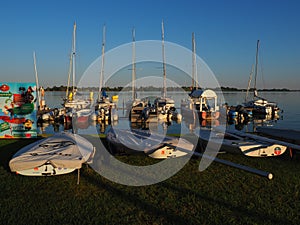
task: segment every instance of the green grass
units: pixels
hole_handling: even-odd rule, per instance
[[[300,224],[300,199],[299,195],[300,181],[300,162],[298,158],[290,160],[285,157],[271,158],[248,158],[241,155],[222,154],[217,157],[274,173],[274,179],[269,181],[265,178],[213,162],[203,173],[198,171],[200,159],[193,157],[185,167],[172,177],[160,183],[152,185],[139,187],[126,186],[112,182],[96,173],[92,168],[85,166],[81,169],[80,184],[77,186],[77,172],[59,176],[47,177],[27,177],[11,173],[8,166],[9,161],[14,153],[34,140],[0,140],[0,218],[1,224],[48,224],[167,224],[281,224]],[[119,160],[131,164],[138,165],[146,162],[150,164],[157,161],[141,155],[133,155],[131,156],[118,156]]]

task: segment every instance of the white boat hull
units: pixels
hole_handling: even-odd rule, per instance
[[[149,155],[148,156],[153,158],[160,159],[175,158],[187,155],[188,153],[187,151],[190,151],[190,154],[193,154],[193,151],[194,145],[186,140],[181,138],[180,141],[178,138],[174,138],[167,142],[169,144],[153,151],[148,151],[144,152]],[[182,151],[178,149],[176,148],[185,149],[186,151]]]
[[[165,136],[160,134],[147,132],[142,130],[136,130],[132,129],[131,131],[118,129],[111,129],[107,135],[107,139],[110,147],[111,153],[119,153],[118,151],[129,154],[138,153],[143,153],[153,158],[162,159],[180,157],[188,154],[187,151],[193,151],[194,145],[186,140],[173,137]],[[180,151],[177,147],[181,148],[187,150],[185,151]]]
[[[46,165],[44,165],[30,169],[18,171],[16,173],[21,175],[28,176],[47,176],[60,175],[70,173],[74,171],[76,169],[72,168],[57,168],[50,164]]]
[[[9,164],[11,171],[21,175],[32,176],[45,176],[65,174],[81,168],[83,163],[88,163],[92,158],[95,152],[94,146],[86,139],[76,134],[61,132],[63,133],[58,133],[45,139],[39,140],[31,144],[24,147],[17,152],[10,161]]]
[[[232,133],[228,131],[224,133],[213,130],[200,130],[200,138],[206,142],[210,142],[209,146],[212,147],[216,146],[221,148],[219,149],[231,153],[241,153],[247,156],[254,157],[264,157],[277,156],[281,155],[286,151],[287,147],[283,145],[277,144],[251,139],[247,137],[244,137],[236,133]]]

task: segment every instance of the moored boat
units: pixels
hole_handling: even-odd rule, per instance
[[[154,106],[157,112],[158,116],[159,119],[163,119],[169,121],[173,120],[176,121],[180,122],[182,120],[182,116],[177,110],[175,107],[175,101],[171,98],[167,97],[163,98],[164,97],[159,97],[154,100]]]
[[[181,111],[184,117],[193,118],[197,115],[200,120],[216,120],[220,117],[220,113],[218,104],[217,99],[217,95],[213,90],[207,89],[208,90],[195,89],[197,90],[193,90],[188,99],[182,100],[181,103]]]
[[[118,119],[118,111],[117,113],[118,107],[117,109],[118,96],[116,95],[112,96],[111,100],[106,93],[105,89],[103,88],[104,82],[104,66],[105,46],[105,26],[103,26],[103,31],[102,50],[100,79],[97,102],[96,100],[95,106],[94,104],[95,112],[92,116],[92,120],[97,121],[103,122],[106,121],[117,121]]]
[[[88,123],[91,116],[93,112],[93,110],[89,109],[85,108],[87,109],[76,110],[78,111],[73,112],[72,119],[73,120],[76,122],[81,123]]]
[[[154,102],[154,107],[156,111],[158,118],[158,119],[163,120],[161,119],[169,121],[174,120],[181,123],[182,115],[176,110],[175,106],[175,102],[172,98],[168,97],[167,96],[167,87],[166,62],[165,56],[164,39],[164,25],[162,21],[162,49],[163,69],[163,85],[162,96],[155,99]]]
[[[77,110],[78,110],[91,107],[91,97],[89,98],[78,98],[77,89],[75,86],[75,78],[76,76],[75,71],[76,67],[75,66],[76,46],[76,23],[74,23],[73,30],[72,52],[71,54],[70,61],[70,65],[68,77],[68,83],[66,93],[66,98],[64,99],[62,104],[66,111]],[[70,83],[71,71],[72,73],[72,89],[70,93],[69,94]]]
[[[256,55],[255,70],[255,74],[253,92],[253,99],[249,100],[248,99],[248,94],[252,77],[252,73],[251,71],[250,76],[248,84],[246,98],[244,104],[243,102],[243,106],[249,110],[251,110],[254,116],[257,115],[273,115],[273,116],[277,115],[280,110],[276,103],[275,102],[271,102],[264,98],[258,95],[257,89],[256,87],[256,83],[258,71],[258,55],[260,42],[261,41],[257,40]]]

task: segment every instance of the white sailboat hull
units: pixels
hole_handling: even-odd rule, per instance
[[[158,159],[175,158],[176,158],[187,155],[188,154],[187,151],[191,151],[190,152],[190,154],[193,154],[193,150],[194,146],[193,144],[184,139],[172,138],[167,143],[167,145],[153,151],[149,151],[145,153],[150,157]],[[177,147],[181,149],[185,149],[186,151],[182,151],[177,149]]]
[[[159,134],[141,130],[136,130],[132,129],[131,131],[119,129],[111,129],[107,135],[107,139],[109,143],[111,149],[111,153],[119,153],[116,151],[121,151],[122,153],[126,153],[130,154],[139,152],[147,155],[150,157],[160,159],[173,158],[180,157],[186,155],[188,151],[193,151],[194,145],[186,140],[173,137],[166,136]],[[180,148],[187,150],[185,151],[181,151],[175,148],[177,147]]]
[[[286,151],[287,147],[283,145],[262,141],[251,139],[247,137],[240,135],[236,132],[232,133],[228,131],[224,133],[213,130],[200,130],[200,138],[206,142],[210,142],[210,147],[221,146],[221,150],[230,153],[241,153],[247,156],[254,157],[262,157],[277,156],[281,155]]]
[[[75,171],[75,168],[57,168],[50,164],[48,165],[44,164],[44,165],[37,167],[29,169],[18,171],[16,171],[16,174],[18,174],[26,176],[49,176],[66,174]]]
[[[9,162],[10,170],[19,174],[29,176],[45,176],[65,174],[81,168],[83,163],[88,163],[92,158],[94,154],[94,147],[88,140],[76,134],[62,132],[45,139],[43,139],[26,146],[18,151]]]

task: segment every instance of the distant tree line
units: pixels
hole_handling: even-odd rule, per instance
[[[290,89],[284,88],[274,88],[270,89],[259,89],[257,90],[262,92],[264,91],[268,92],[272,91],[277,92],[284,92],[291,91]],[[217,88],[217,90],[221,90],[226,92],[227,91],[242,91],[246,92],[248,90],[246,89],[241,89],[230,87],[220,87],[222,88]],[[252,92],[255,90],[252,88],[250,88],[249,91]]]
[[[231,87],[220,87],[216,88],[209,88],[216,91],[222,91],[226,92],[226,91],[230,92],[239,91],[247,91],[246,89],[242,89]],[[133,87],[105,87],[103,88],[107,91],[112,91],[116,92],[123,91],[131,91]],[[138,91],[161,91],[163,87],[159,87],[149,86],[147,87],[139,87],[135,89]],[[58,87],[57,86],[49,87],[45,88],[45,91],[61,91],[65,92],[67,90],[67,86],[62,85]],[[189,92],[192,88],[184,86],[182,87],[167,87],[167,91],[182,91],[182,89]],[[271,92],[269,91],[282,92],[287,92],[292,90],[285,88],[273,88],[271,89],[260,89],[257,91],[266,91]],[[80,88],[74,87],[75,88],[79,91],[92,91],[94,92],[99,90],[99,87],[80,87]],[[70,92],[74,88],[72,87],[68,87]],[[248,91],[252,92],[255,90],[252,88]],[[300,90],[293,90],[296,91],[300,91]]]

